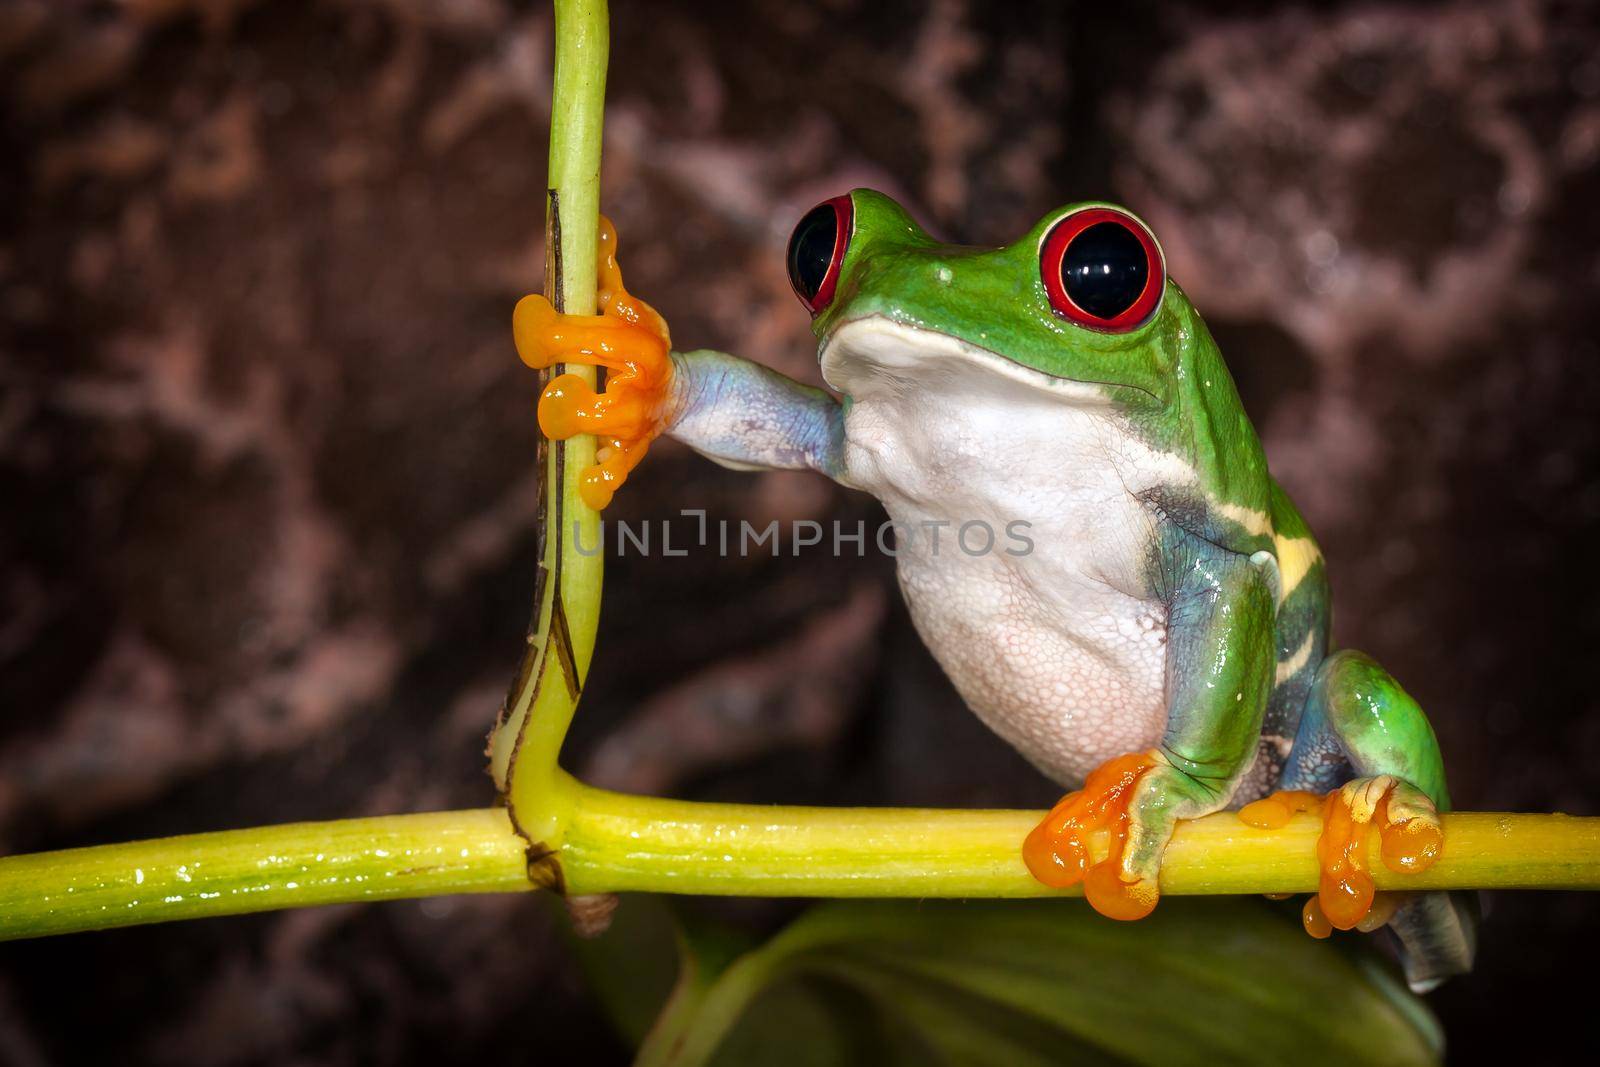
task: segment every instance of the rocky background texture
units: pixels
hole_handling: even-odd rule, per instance
[[[130,0],[117,4],[12,0],[0,21],[0,852],[262,823],[485,804],[482,743],[518,654],[534,567],[536,385],[510,348],[509,308],[540,283],[551,20],[544,4],[488,0]],[[663,310],[680,344],[724,348],[816,381],[813,345],[780,263],[789,227],[812,203],[858,184],[885,189],[948,240],[1003,242],[1061,201],[1108,195],[1143,213],[1223,346],[1277,472],[1319,533],[1337,586],[1338,641],[1378,654],[1431,711],[1461,807],[1600,814],[1595,542],[1600,505],[1600,15],[1586,2],[1057,4],[765,2],[730,5],[617,0],[603,201],[620,230],[629,285]],[[597,659],[567,763],[602,784],[695,797],[826,803],[1044,806],[1057,793],[969,717],[909,627],[885,557],[716,558],[613,560]],[[523,1063],[535,1030],[548,1061],[619,1062],[626,1056],[572,970],[547,912],[525,897],[446,900],[241,918],[0,946],[0,1064]],[[1433,995],[1458,1063],[1480,1062],[1513,1038],[1529,1063],[1595,1043],[1590,992],[1568,983],[1600,954],[1596,896],[1492,896],[1478,973]],[[700,506],[715,520],[874,520],[875,504],[809,475],[736,475],[662,442],[618,500],[612,518],[661,520]],[[789,904],[724,907],[736,922],[774,924]]]

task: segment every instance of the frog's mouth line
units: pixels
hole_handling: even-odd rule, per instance
[[[826,337],[819,355],[823,379],[835,390],[858,399],[877,390],[900,391],[906,384],[925,378],[943,364],[981,369],[1003,379],[1081,406],[1110,406],[1115,390],[1134,387],[1059,377],[1024,365],[995,352],[946,333],[904,324],[877,313],[839,323]]]

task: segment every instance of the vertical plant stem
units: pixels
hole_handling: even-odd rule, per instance
[[[572,782],[556,765],[560,749],[578,702],[591,660],[599,613],[603,563],[598,514],[583,503],[578,494],[579,475],[596,460],[594,437],[583,434],[565,442],[548,442],[544,448],[541,560],[535,595],[535,618],[525,659],[502,710],[492,739],[491,766],[517,829],[530,843],[530,876],[557,885],[561,876],[554,860],[571,807]],[[546,209],[546,295],[559,312],[593,315],[596,308],[596,244],[604,96],[608,53],[608,21],[606,0],[556,0],[549,185]],[[576,372],[596,384],[594,368],[559,365],[550,373]]]

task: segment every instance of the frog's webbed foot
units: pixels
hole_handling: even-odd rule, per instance
[[[1064,797],[1024,841],[1023,858],[1031,873],[1043,884],[1060,888],[1082,883],[1086,899],[1098,912],[1112,918],[1128,920],[1146,917],[1159,902],[1159,870],[1162,855],[1179,818],[1197,816],[1216,803],[1195,780],[1168,763],[1159,751],[1127,754],[1108,761],[1089,775],[1082,789]],[[1090,847],[1091,838],[1104,831],[1109,837],[1106,856],[1095,863]]]
[[[1284,825],[1295,812],[1320,810],[1324,824],[1317,846],[1321,875],[1318,894],[1308,900],[1301,914],[1307,931],[1317,937],[1327,937],[1333,928],[1372,931],[1386,924],[1409,895],[1403,892],[1376,893],[1367,855],[1368,826],[1377,827],[1381,843],[1380,855],[1385,865],[1396,872],[1413,873],[1428,869],[1438,857],[1443,844],[1443,833],[1434,803],[1417,788],[1391,774],[1353,779],[1323,798],[1301,790],[1276,793],[1241,809],[1238,817],[1252,825],[1269,829]]]
[[[610,221],[601,216],[598,243],[598,315],[570,315],[557,312],[546,298],[535,294],[522,298],[513,314],[513,332],[519,356],[529,366],[540,369],[573,362],[607,368],[603,391],[597,393],[582,377],[571,373],[557,375],[547,383],[537,409],[541,429],[551,439],[562,440],[583,432],[600,437],[596,464],[583,471],[580,491],[585,502],[597,510],[603,509],[664,427],[671,388],[670,340],[666,324],[651,307],[626,292],[616,258],[616,235]]]
[[[1331,926],[1338,929],[1375,928],[1387,921],[1388,915],[1374,913],[1375,887],[1368,868],[1366,849],[1367,825],[1377,826],[1381,840],[1381,857],[1385,865],[1396,872],[1413,873],[1427,869],[1437,859],[1444,840],[1441,826],[1434,803],[1413,786],[1389,774],[1355,779],[1329,795],[1323,807],[1323,830],[1318,843],[1318,856],[1322,871],[1316,905]],[[1393,914],[1392,905],[1380,910]]]

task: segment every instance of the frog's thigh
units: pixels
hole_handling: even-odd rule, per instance
[[[1435,735],[1421,708],[1385,669],[1365,653],[1345,649],[1328,657],[1318,669],[1279,788],[1327,793],[1352,776],[1394,775],[1417,787],[1445,811],[1449,805],[1442,760]]]

